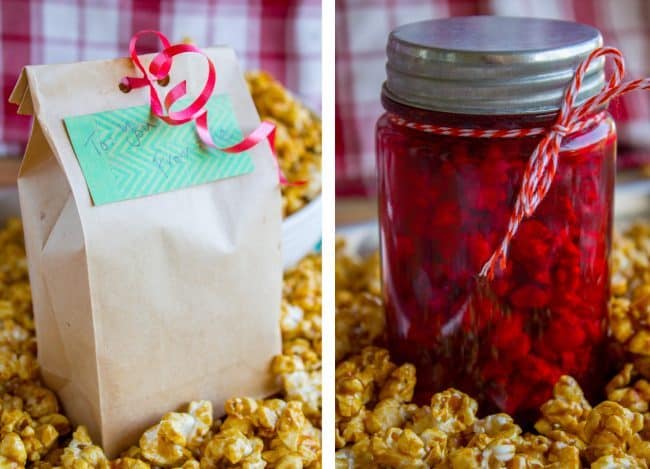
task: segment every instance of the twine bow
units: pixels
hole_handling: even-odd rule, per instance
[[[579,131],[591,125],[597,117],[587,118],[615,98],[636,89],[650,89],[650,78],[638,79],[622,84],[622,80],[625,70],[623,56],[617,48],[605,47],[595,50],[578,66],[572,79],[567,88],[554,124],[546,131],[529,159],[524,173],[520,190],[516,199],[513,212],[509,220],[506,234],[497,249],[483,266],[480,275],[492,280],[497,266],[501,269],[505,268],[509,246],[521,223],[526,217],[530,217],[547,194],[557,171],[558,159],[562,140],[565,135]],[[573,106],[583,81],[586,72],[593,61],[601,57],[613,59],[615,65],[613,73],[604,87],[599,93],[578,106]]]
[[[224,148],[217,147],[212,138],[208,125],[208,111],[206,107],[208,101],[212,95],[216,84],[216,69],[211,59],[199,48],[191,44],[171,44],[165,35],[158,31],[152,30],[144,30],[134,34],[129,43],[129,54],[133,63],[142,73],[141,77],[123,77],[120,82],[120,89],[126,92],[138,88],[148,86],[150,91],[150,107],[153,114],[169,125],[181,125],[194,120],[198,137],[205,145],[226,153],[235,154],[243,152],[253,147],[265,139],[269,141],[278,175],[278,179],[282,185],[301,185],[305,182],[290,183],[283,174],[276,156],[274,147],[275,133],[275,125],[266,121],[261,122],[259,126],[238,143]],[[164,99],[164,105],[161,101],[154,83],[165,84],[169,81],[169,74],[173,61],[173,57],[185,53],[195,53],[201,55],[206,59],[208,66],[208,73],[205,84],[197,97],[186,108],[176,111],[171,111],[172,106],[179,100],[187,95],[187,83],[184,79],[169,90]],[[150,63],[148,72],[139,60],[136,48],[138,39],[145,34],[153,34],[157,36],[164,49],[158,53]]]

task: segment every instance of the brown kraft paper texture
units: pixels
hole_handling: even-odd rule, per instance
[[[252,173],[161,194],[94,207],[62,118],[147,104],[150,92],[146,87],[123,94],[117,86],[123,75],[139,75],[128,58],[62,65],[29,66],[24,69],[9,101],[19,105],[18,113],[34,115],[34,122],[18,181],[33,298],[40,366],[45,383],[56,391],[73,423],[85,425],[111,458],[137,441],[140,434],[163,414],[195,399],[210,399],[217,410],[232,395],[266,396],[275,390],[268,371],[271,356],[281,351],[279,320],[282,281],[281,240],[281,199],[276,171],[267,141],[250,150],[256,168]],[[229,94],[241,129],[245,135],[259,125],[259,119],[232,49],[220,47],[205,50],[217,68],[216,94]],[[197,56],[177,56],[171,71],[171,85],[186,78],[189,96],[197,96],[205,79],[205,59]],[[140,57],[146,68],[154,55]]]

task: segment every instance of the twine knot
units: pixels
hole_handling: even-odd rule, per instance
[[[566,125],[564,125],[560,123],[555,123],[550,129],[550,131],[557,135],[561,137],[563,137],[569,133],[570,133],[571,129]]]

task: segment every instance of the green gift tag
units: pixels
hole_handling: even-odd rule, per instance
[[[154,116],[147,105],[64,118],[65,125],[95,205],[100,205],[174,190],[248,173],[253,170],[253,162],[248,152],[229,154],[203,145],[199,139],[193,122],[175,126],[169,125]],[[228,147],[240,141],[243,137],[235,117],[229,95],[219,95],[211,98],[208,103],[208,124],[215,144],[220,147]],[[180,109],[185,105],[186,101],[177,103]]]

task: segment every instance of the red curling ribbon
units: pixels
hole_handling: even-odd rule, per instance
[[[129,43],[129,55],[134,64],[142,73],[142,77],[131,77],[127,76],[121,79],[120,85],[125,91],[148,86],[150,91],[150,107],[153,114],[169,125],[181,125],[194,120],[199,138],[205,145],[226,153],[235,154],[248,150],[264,140],[269,142],[280,182],[283,186],[304,185],[305,181],[290,183],[283,174],[275,150],[274,140],[275,134],[275,125],[266,121],[261,122],[259,126],[238,143],[226,148],[220,148],[216,146],[209,131],[206,105],[214,90],[216,83],[216,69],[211,59],[199,48],[191,44],[171,44],[165,35],[155,30],[144,30],[134,34]],[[205,83],[199,95],[186,107],[178,111],[171,111],[172,106],[180,99],[187,95],[187,85],[186,80],[179,82],[166,94],[163,105],[153,82],[167,79],[175,56],[187,53],[196,53],[202,55],[208,62],[208,75]],[[156,55],[150,63],[148,72],[140,61],[136,49],[138,39],[145,34],[153,34],[157,36],[164,49]]]
[[[540,135],[540,140],[529,159],[523,175],[521,187],[515,201],[514,210],[510,217],[506,233],[500,244],[483,266],[480,275],[492,279],[497,268],[504,269],[510,244],[522,221],[531,216],[548,193],[557,170],[559,154],[562,140],[564,136],[584,129],[603,119],[605,114],[599,111],[613,99],[634,90],[643,89],[650,90],[650,78],[637,79],[622,84],[625,68],[622,53],[614,47],[603,47],[594,50],[577,68],[571,81],[567,87],[554,123],[550,128],[496,129],[482,129],[447,127],[408,121],[394,114],[390,114],[389,118],[395,124],[425,132],[462,137],[489,138],[513,138]],[[611,58],[615,64],[613,73],[601,91],[581,104],[576,106],[575,101],[587,71],[592,62],[600,58]]]

